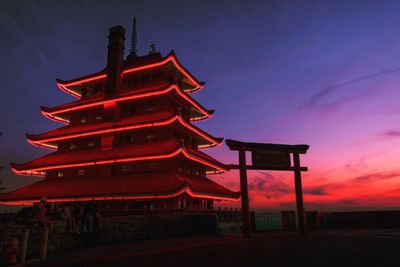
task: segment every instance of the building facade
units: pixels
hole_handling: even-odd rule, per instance
[[[192,98],[193,93],[203,88],[204,83],[200,82],[181,65],[173,51],[164,57],[153,46],[148,55],[136,56],[136,49],[132,48],[128,58],[124,58],[125,31],[123,27],[119,26],[110,29],[107,62],[106,67],[99,72],[68,81],[57,80],[58,87],[78,100],[52,108],[40,107],[44,117],[66,124],[65,126],[42,134],[27,136],[28,141],[34,145],[54,150],[54,152],[24,164],[12,164],[12,169],[16,174],[42,176],[42,180],[14,191],[0,195],[3,204],[31,204],[46,196],[50,202],[87,201],[93,199],[104,201],[125,201],[137,208],[149,207],[157,209],[177,209],[181,208],[212,209],[214,200],[239,200],[239,194],[229,190],[207,178],[208,174],[222,173],[228,171],[228,167],[198,149],[217,146],[222,142],[222,138],[213,137],[191,123],[210,118],[214,112],[205,108]]]

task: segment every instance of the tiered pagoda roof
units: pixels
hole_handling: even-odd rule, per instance
[[[195,126],[190,122],[210,118],[214,111],[205,108],[188,94],[203,88],[204,83],[200,82],[181,65],[173,51],[163,58],[157,51],[145,56],[136,56],[123,60],[123,51],[124,29],[119,26],[110,30],[110,41],[107,67],[99,72],[68,81],[57,80],[58,87],[69,94],[80,99],[53,108],[41,107],[41,111],[47,118],[68,124],[66,126],[37,135],[27,134],[28,142],[34,145],[57,150],[56,151],[23,164],[11,164],[14,172],[21,175],[44,176],[43,180],[14,191],[0,195],[0,202],[8,204],[25,204],[37,201],[46,196],[50,201],[85,201],[94,198],[103,200],[122,199],[144,199],[171,198],[184,194],[196,198],[220,200],[239,200],[239,194],[229,190],[206,178],[205,174],[219,173],[229,171],[227,166],[197,149],[220,145],[223,139],[214,137]],[[122,113],[122,105],[157,99],[161,103],[173,103],[177,108],[162,109],[126,116],[117,115]],[[121,174],[113,170],[119,164],[129,164],[167,160],[168,169],[135,170],[131,173]],[[124,143],[119,145],[114,144],[121,135],[148,130],[164,133],[163,138]],[[164,78],[153,82],[132,87],[121,84],[136,75],[141,76],[145,71],[162,72],[169,74]],[[79,175],[64,177],[63,171],[89,167],[101,168],[101,166],[112,167],[106,170],[102,169],[100,174],[91,174],[83,177]],[[91,110],[102,110],[108,117],[86,123],[86,118],[80,123],[76,122],[77,114],[84,114]],[[94,147],[94,141],[84,149],[66,148],[73,143],[86,140],[94,137],[101,143]],[[184,171],[176,166],[183,163],[196,167],[194,172]],[[87,94],[88,87],[97,91]],[[54,176],[58,170],[59,176]]]
[[[89,179],[85,177],[77,177],[65,179],[44,179],[36,183],[29,185],[11,193],[2,195],[1,198],[4,203],[18,205],[28,205],[37,200],[38,196],[48,196],[48,202],[88,201],[94,198],[98,200],[141,199],[168,198],[177,196],[183,193],[189,194],[190,196],[208,199],[231,200],[239,199],[239,195],[208,179],[176,172],[168,171],[164,172],[144,173],[130,175],[125,175],[113,176],[111,180],[107,177],[93,177]]]
[[[211,117],[214,112],[213,110],[207,110],[198,103],[181,89],[178,85],[164,83],[156,86],[149,86],[138,89],[133,92],[129,91],[121,94],[117,97],[112,99],[107,98],[104,93],[98,95],[94,95],[91,97],[86,99],[82,99],[69,103],[52,108],[45,107],[41,106],[42,113],[47,117],[51,119],[65,123],[69,123],[68,114],[71,112],[101,106],[108,103],[121,102],[129,100],[142,99],[162,95],[179,98],[177,101],[184,101],[190,106],[191,114],[191,120],[193,121],[200,120]]]
[[[166,57],[162,57],[160,53],[156,53],[143,57],[138,57],[133,61],[124,61],[124,68],[122,75],[132,74],[133,73],[163,66],[167,66],[176,70],[176,73],[180,76],[177,78],[182,78],[184,86],[183,90],[186,92],[194,92],[203,88],[205,83],[199,81],[188,71],[182,66],[176,56],[174,51],[171,51]],[[60,89],[73,96],[80,98],[82,93],[82,85],[92,82],[96,82],[104,80],[108,77],[106,68],[98,72],[70,80],[63,80],[57,79],[57,84]]]
[[[166,125],[177,125],[174,127],[182,127],[193,134],[196,135],[200,142],[199,147],[212,147],[218,145],[222,142],[223,138],[216,138],[210,135],[199,128],[183,120],[181,116],[168,111],[161,111],[147,115],[140,115],[124,119],[117,121],[94,124],[71,126],[67,126],[43,133],[44,134],[35,135],[27,134],[28,141],[34,145],[57,149],[57,142],[68,139],[92,136],[104,133],[115,133],[134,129],[138,129],[154,127],[158,127]],[[146,119],[146,123],[142,122]]]
[[[98,165],[115,163],[130,162],[159,159],[166,159],[178,156],[182,156],[190,160],[201,163],[206,166],[210,173],[219,173],[229,171],[228,167],[209,156],[197,150],[190,148],[178,143],[173,139],[159,140],[144,143],[133,144],[122,146],[118,146],[110,150],[83,150],[76,154],[76,151],[60,152],[55,152],[23,164],[12,164],[13,171],[19,174],[24,175],[44,176],[44,172],[48,170],[56,169]]]

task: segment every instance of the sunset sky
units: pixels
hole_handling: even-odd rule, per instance
[[[181,63],[198,79],[206,82],[205,88],[192,96],[207,108],[217,110],[213,118],[195,124],[215,136],[246,141],[271,143],[310,144],[310,149],[301,159],[303,165],[309,167],[309,172],[303,174],[304,200],[306,210],[336,210],[391,209],[400,207],[400,1],[150,1],[69,1],[1,1],[0,6],[0,83],[1,87],[0,108],[1,118],[0,165],[7,165],[0,173],[8,190],[39,180],[32,177],[18,176],[11,172],[8,162],[23,163],[45,154],[47,150],[35,147],[26,142],[25,133],[37,134],[62,126],[43,117],[39,109],[40,105],[51,107],[75,100],[57,88],[55,79],[71,79],[103,69],[106,62],[108,28],[122,24],[130,33],[132,16],[137,16],[138,54],[147,54],[152,42],[163,55],[174,49]],[[261,171],[251,171],[248,175],[252,208],[271,210],[294,209],[293,173]],[[203,150],[225,163],[237,163],[237,154],[228,150],[225,144],[217,148]],[[239,190],[239,174],[235,170],[223,175],[209,177],[233,190]]]

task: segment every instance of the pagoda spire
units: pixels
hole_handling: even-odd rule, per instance
[[[133,20],[131,36],[131,44],[130,55],[128,56],[137,57],[137,40],[136,23],[136,17],[134,17]]]

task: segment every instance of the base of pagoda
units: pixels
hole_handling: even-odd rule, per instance
[[[186,194],[183,194],[177,197],[162,199],[144,199],[122,200],[100,200],[96,201],[99,210],[212,210],[214,205],[214,201],[209,199],[194,198]]]

